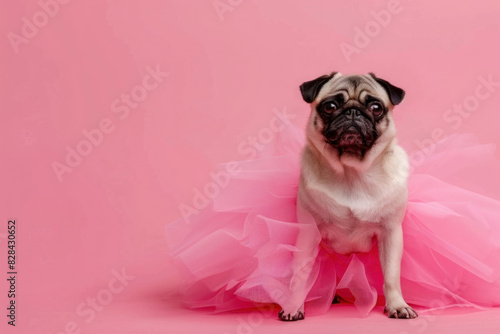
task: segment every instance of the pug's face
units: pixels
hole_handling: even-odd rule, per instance
[[[325,145],[337,153],[339,160],[344,156],[362,160],[378,141],[387,141],[395,136],[395,131],[392,119],[392,108],[401,102],[404,97],[404,91],[371,73],[367,75],[343,75],[335,72],[304,83],[300,87],[304,100],[311,104],[312,111],[307,135],[314,141],[317,146]]]

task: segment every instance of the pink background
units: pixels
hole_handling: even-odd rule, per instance
[[[192,205],[196,189],[203,189],[219,162],[246,157],[237,147],[269,125],[274,109],[287,110],[302,127],[309,111],[297,89],[301,83],[333,70],[345,73],[373,72],[406,90],[408,96],[395,113],[400,140],[412,156],[440,129],[445,135],[473,132],[481,142],[500,144],[499,118],[500,88],[497,84],[465,117],[446,111],[456,104],[471,102],[482,77],[500,83],[499,1],[422,1],[400,0],[396,11],[380,25],[372,12],[388,12],[393,2],[385,0],[361,1],[292,1],[236,0],[172,1],[85,0],[56,5],[56,0],[41,0],[52,16],[43,13],[41,5],[35,0],[3,1],[0,7],[1,146],[2,158],[0,213],[1,280],[0,289],[1,329],[19,333],[55,333],[72,332],[73,321],[82,333],[192,333],[198,331],[220,333],[244,332],[241,320],[250,319],[248,313],[210,316],[179,309],[165,296],[179,277],[169,265],[162,227],[181,216],[180,204]],[[250,328],[254,333],[273,333],[279,330],[325,332],[341,328],[404,331],[408,333],[439,332],[443,326],[464,330],[468,326],[483,326],[485,334],[500,324],[498,309],[481,312],[451,310],[437,317],[422,315],[417,322],[387,321],[378,308],[363,321],[352,307],[340,306],[325,316],[285,325],[275,320],[275,313],[266,314],[263,322]],[[16,218],[18,225],[18,316],[16,329],[6,325],[7,287],[5,278],[7,219]],[[66,164],[67,147],[75,149],[87,139],[81,131],[96,129],[105,118],[113,129],[99,138],[79,164],[59,179],[53,169],[54,162]],[[134,278],[91,318],[77,314],[77,307],[102,293],[121,269]],[[120,101],[122,94],[132,94],[144,99],[132,108]],[[476,189],[493,196],[500,176],[483,175],[491,181],[491,188]],[[340,48],[349,43],[360,51],[346,57]],[[166,74],[155,82],[147,70],[157,68]],[[355,35],[366,28],[370,35],[361,45]],[[226,12],[218,13],[213,4],[226,3]],[[35,32],[24,26],[35,19]],[[150,90],[137,88],[145,81]],[[462,181],[475,187],[469,178]]]

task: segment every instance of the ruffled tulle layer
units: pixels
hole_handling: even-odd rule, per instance
[[[300,169],[299,158],[304,142],[302,129],[290,127],[255,160],[232,163],[238,172],[224,186],[220,193],[204,211],[166,225],[166,232],[172,256],[185,281],[178,287],[187,306],[193,308],[208,308],[216,312],[255,307],[260,304],[278,304],[285,308],[294,309],[304,300],[307,314],[318,314],[326,312],[331,304],[335,294],[352,303],[365,315],[377,304],[384,303],[382,288],[383,280],[376,246],[370,253],[359,253],[348,256],[336,254],[321,245],[321,240],[316,225],[296,222],[296,198]],[[493,145],[478,145],[471,137],[455,135],[431,148],[432,153],[413,167],[409,182],[409,200],[403,224],[404,240],[401,281],[404,297],[409,304],[426,308],[439,308],[451,306],[470,306],[479,307],[500,305],[500,202],[475,192],[450,183],[454,178],[473,175],[479,165],[482,173],[497,173]],[[310,242],[297,245],[299,235]],[[303,259],[299,266],[293,259]]]

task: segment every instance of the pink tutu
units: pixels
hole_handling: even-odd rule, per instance
[[[323,247],[315,224],[298,223],[296,219],[296,198],[300,169],[299,157],[304,143],[304,131],[291,125],[254,160],[234,163],[238,171],[205,210],[187,220],[181,219],[165,226],[171,254],[184,280],[178,288],[187,307],[209,309],[217,312],[256,307],[263,304],[278,304],[285,307],[297,302],[297,296],[304,301],[307,315],[324,313],[328,310],[335,295],[355,305],[363,314],[367,314],[375,305],[384,303],[382,287],[383,279],[376,247],[368,253],[358,253],[347,256],[334,253]],[[409,200],[403,224],[404,240],[401,281],[404,298],[410,305],[430,309],[458,306],[484,307],[500,305],[500,202],[449,182],[454,176],[467,175],[469,180],[479,167],[482,173],[495,173],[494,146],[477,144],[470,136],[454,135],[430,148],[433,153],[413,169],[409,179]],[[306,260],[302,269],[292,271],[292,260],[297,254]],[[297,247],[296,241],[299,234],[311,242]]]

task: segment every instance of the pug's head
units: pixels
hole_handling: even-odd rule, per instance
[[[347,165],[358,164],[366,160],[372,161],[395,136],[395,129],[392,117],[392,109],[403,100],[405,94],[403,90],[376,76],[372,73],[365,75],[343,75],[337,72],[333,72],[302,84],[300,88],[304,100],[311,105],[311,114],[307,131],[308,140],[313,143],[322,154],[327,155],[330,159],[334,158]]]

